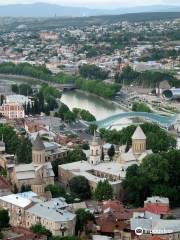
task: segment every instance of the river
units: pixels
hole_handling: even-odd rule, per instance
[[[64,92],[61,98],[61,101],[69,107],[71,111],[74,108],[78,108],[85,109],[89,111],[95,116],[97,120],[100,120],[113,115],[117,114],[121,112],[124,112],[121,107],[107,100],[104,100],[98,97],[91,94],[79,91],[66,91],[68,92]],[[125,119],[121,120],[122,125],[123,124],[127,124],[132,122],[132,121],[128,119]]]

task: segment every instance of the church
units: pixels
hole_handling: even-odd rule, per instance
[[[36,193],[40,196],[44,194],[44,190],[46,186],[50,184],[54,184],[54,174],[51,163],[50,162],[46,162],[45,153],[45,147],[39,135],[38,135],[36,139],[33,144],[32,151],[32,163],[28,164],[21,164],[15,165],[12,172],[10,177],[11,179],[12,184],[16,185],[16,187],[20,190],[22,186],[31,186],[32,191]]]
[[[111,162],[107,152],[103,148],[103,144],[100,138],[95,135],[89,145],[90,149],[89,150],[89,156],[87,161],[81,161],[60,165],[59,166],[58,171],[59,181],[68,187],[69,180],[75,176],[84,176],[89,182],[92,191],[94,191],[99,181],[107,179],[113,188],[114,194],[117,198],[120,194],[121,188],[121,184],[126,175],[126,169],[130,166],[134,164],[138,165],[142,162],[143,158],[150,154],[152,154],[152,150],[146,150],[146,137],[143,131],[139,125],[135,131],[132,137],[132,146],[127,153],[125,150],[127,148],[124,146],[120,146],[118,150],[116,150],[115,155]]]

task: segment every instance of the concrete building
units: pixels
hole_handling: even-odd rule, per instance
[[[9,119],[20,119],[24,118],[25,115],[23,106],[17,103],[11,103],[7,104],[2,104],[2,106],[0,106],[0,114],[5,117]]]
[[[28,104],[28,101],[31,105],[31,99],[26,96],[18,94],[14,94],[16,95],[7,95],[5,98],[5,103],[9,104],[14,103],[20,104],[21,105]],[[28,95],[28,92],[27,93]]]
[[[8,210],[10,218],[10,224],[15,227],[20,226],[25,228],[29,228],[33,225],[37,224],[41,224],[43,226],[47,229],[51,231],[54,236],[71,236],[75,234],[76,215],[68,210],[68,205],[63,198],[56,198],[48,200],[47,199],[41,200],[35,193],[31,192],[26,192],[18,194],[13,194],[6,196],[0,197],[0,207]]]

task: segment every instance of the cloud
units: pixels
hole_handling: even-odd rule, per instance
[[[27,3],[42,2],[57,3],[55,4],[74,6],[84,6],[97,7],[97,6],[102,8],[103,7],[107,7],[109,6],[115,8],[123,6],[129,6],[148,5],[167,4],[172,5],[170,4],[175,4],[180,5],[180,4],[179,0],[170,0],[172,1],[166,0],[67,0],[69,1],[65,0],[0,0],[0,4],[11,4],[22,3],[26,4]]]

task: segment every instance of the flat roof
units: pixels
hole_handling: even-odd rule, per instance
[[[55,203],[53,203],[53,207],[51,203],[47,202],[40,202],[42,203],[38,203],[28,209],[27,212],[48,220],[56,222],[63,222],[70,221],[74,219],[75,219],[76,215],[66,210],[60,209],[63,207],[61,206],[55,205]]]
[[[8,195],[6,196],[0,197],[0,200],[7,202],[11,204],[19,207],[24,208],[31,204],[32,203],[31,200],[24,198],[15,194],[10,194],[12,195]]]

